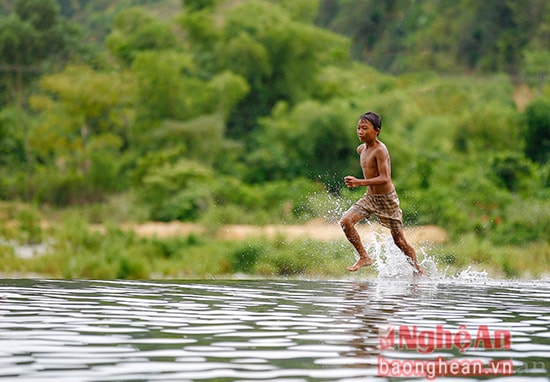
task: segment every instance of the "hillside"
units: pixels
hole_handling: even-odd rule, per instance
[[[301,225],[316,219],[335,220],[365,191],[346,189],[342,180],[345,175],[361,176],[357,153],[356,118],[369,109],[379,112],[384,120],[380,138],[391,152],[392,174],[407,226],[437,226],[447,231],[450,243],[468,243],[471,256],[485,262],[492,252],[508,267],[512,256],[527,251],[521,258],[547,265],[550,255],[547,229],[550,210],[550,87],[548,81],[548,8],[546,2],[458,1],[315,1],[311,0],[151,1],[144,0],[96,1],[15,0],[1,3],[0,39],[0,199],[10,205],[25,204],[27,213],[14,208],[13,216],[31,228],[16,233],[0,226],[0,234],[28,243],[47,239],[31,230],[34,210],[77,216],[82,224],[114,224],[146,222],[183,222],[212,227],[222,225]],[[110,250],[96,242],[88,253],[105,254]],[[64,237],[70,243],[88,240],[67,228],[78,237]]]
[[[549,29],[550,23],[550,8],[545,0],[523,0],[508,2],[489,0],[475,2],[466,0],[452,1],[437,0],[420,2],[411,0],[382,2],[374,0],[356,1],[322,0],[317,18],[317,25],[349,36],[352,41],[352,57],[386,72],[398,73],[422,70],[432,70],[442,73],[451,73],[476,71],[484,73],[505,72],[517,79],[528,77],[535,60],[532,55],[548,58],[550,47]],[[539,68],[548,76],[547,69]]]

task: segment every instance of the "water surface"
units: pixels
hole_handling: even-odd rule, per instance
[[[394,380],[386,369],[402,360],[401,373],[410,372],[406,367],[419,366],[423,361],[449,361],[480,362],[486,367],[483,375],[467,376],[459,372],[453,379],[474,380],[494,378],[500,381],[547,381],[550,368],[550,281],[368,279],[363,281],[241,280],[209,281],[76,281],[54,280],[0,280],[0,380],[35,381],[199,381],[203,380],[372,381]],[[477,336],[489,333],[493,341],[495,331],[510,335],[510,343],[473,342]],[[460,332],[474,338],[444,347],[445,338],[454,340]],[[513,371],[489,368],[498,360],[513,364]],[[439,344],[429,335],[442,328],[446,336]],[[417,333],[415,339],[398,337],[408,330]],[[399,344],[400,338],[412,345],[426,345],[412,349]],[[394,344],[388,343],[391,338],[398,339]]]

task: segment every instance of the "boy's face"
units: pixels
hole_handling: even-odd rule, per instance
[[[357,134],[359,139],[362,143],[373,141],[378,136],[379,130],[375,128],[373,124],[369,120],[363,119],[359,119],[357,126]]]

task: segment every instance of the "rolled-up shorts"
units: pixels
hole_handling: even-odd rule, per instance
[[[398,230],[403,228],[402,217],[402,213],[398,196],[395,190],[387,194],[371,194],[365,193],[350,209],[363,215],[365,220],[374,214],[378,218],[383,226],[392,230]]]

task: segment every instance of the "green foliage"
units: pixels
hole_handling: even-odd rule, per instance
[[[15,12],[20,19],[30,22],[33,27],[39,30],[45,30],[50,28],[55,24],[59,11],[57,4],[54,0],[20,0],[15,2]]]
[[[31,24],[12,16],[0,19],[0,50],[3,63],[16,64],[30,64],[36,59],[35,52],[40,52],[44,50],[39,44],[39,33],[33,28]]]
[[[0,94],[5,90],[5,95],[0,96],[0,105],[4,102],[14,102],[20,106],[23,102],[24,88],[41,73],[43,66],[67,60],[71,53],[84,53],[78,45],[87,45],[81,41],[75,40],[82,35],[76,24],[70,24],[59,16],[59,8],[55,0],[16,0],[14,4],[14,11],[6,17],[0,17],[0,62],[1,70],[4,74],[0,79]]]
[[[229,122],[229,132],[231,136],[240,137],[256,127],[255,121],[257,117],[268,115],[275,104],[282,99],[292,104],[315,96],[316,78],[323,64],[334,58],[333,54],[340,51],[345,43],[341,38],[302,23],[292,20],[283,8],[269,2],[243,1],[227,10],[224,16],[225,22],[222,35],[217,47],[219,53],[219,66],[244,76],[250,85],[251,91],[232,116]]]
[[[319,0],[276,0],[276,2],[282,6],[288,13],[293,19],[305,23],[312,23],[314,20],[317,14],[319,6]]]
[[[148,51],[137,54],[133,64],[132,70],[135,76],[137,84],[136,117],[136,125],[141,128],[135,134],[141,133],[146,129],[151,129],[151,124],[163,119],[187,119],[198,114],[194,107],[197,101],[203,98],[205,82],[195,77],[187,77],[181,76],[181,72],[194,70],[193,58],[187,54],[170,51],[159,54],[159,52]]]
[[[329,242],[306,239],[291,240],[281,236],[271,239],[263,238],[253,239],[246,242],[216,240],[210,233],[204,236],[195,234],[173,237],[141,237],[117,224],[106,224],[101,230],[87,224],[78,210],[63,212],[64,216],[60,220],[59,211],[55,211],[57,222],[47,229],[41,229],[35,240],[26,242],[28,232],[36,229],[38,223],[45,219],[53,223],[52,217],[36,208],[23,205],[3,204],[0,208],[0,214],[9,219],[14,218],[26,228],[16,241],[27,244],[39,244],[46,240],[48,244],[44,254],[30,258],[17,257],[8,240],[12,239],[4,222],[0,222],[0,258],[2,262],[2,273],[20,272],[49,277],[106,279],[119,278],[133,279],[173,277],[226,277],[235,272],[247,273],[251,276],[276,277],[341,277],[353,259],[349,244],[341,240]],[[423,248],[425,255],[435,260],[440,273],[451,274],[471,266],[481,270],[486,269],[492,277],[538,277],[544,274],[550,261],[550,243],[544,239],[529,243],[522,238],[521,245],[495,244],[482,237],[472,234],[465,234],[457,240],[431,248]],[[510,212],[514,215],[526,217],[535,211],[521,211],[528,204],[512,203]],[[518,226],[518,233],[506,232],[501,236],[519,238],[524,234],[530,235],[532,231]],[[549,214],[543,208],[538,215],[539,223]],[[539,231],[544,234],[544,224],[540,224]]]
[[[528,50],[524,53],[525,59],[522,76],[525,79],[526,83],[542,92],[545,83],[550,76],[550,70],[548,67],[548,62],[550,62],[550,49],[542,49],[540,50]]]
[[[208,208],[211,198],[210,185],[213,181],[212,174],[210,169],[198,163],[181,159],[174,164],[166,163],[162,166],[150,168],[144,175],[142,179],[143,184],[141,190],[143,202],[151,207],[150,213],[151,219],[160,221],[181,220],[189,220],[196,219],[200,213]]]
[[[152,142],[155,142],[157,147],[185,147],[186,154],[189,158],[205,164],[210,165],[218,159],[216,155],[212,153],[212,147],[219,147],[223,144],[224,126],[223,121],[219,115],[210,115],[208,116],[202,116],[192,120],[184,122],[173,120],[164,120],[160,126],[151,133]],[[203,139],[207,136],[208,140]]]
[[[325,192],[322,185],[313,183],[302,178],[298,178],[291,181],[282,180],[270,182],[266,184],[249,185],[230,177],[218,177],[216,182],[212,189],[214,203],[203,219],[211,226],[222,224],[264,224],[273,221],[282,221],[286,223],[292,223],[298,221],[303,221],[317,216],[315,208],[315,201],[311,200],[312,195]]]
[[[432,255],[438,263],[440,271],[446,270],[446,274],[450,275],[471,266],[479,270],[485,270],[493,277],[516,278],[538,278],[545,274],[550,263],[550,246],[548,242],[541,242],[523,245],[518,247],[503,245],[496,246],[492,243],[479,238],[473,235],[465,235],[458,241],[444,245],[433,250]]]
[[[17,0],[14,4],[14,13],[5,18],[0,19],[0,63],[15,65],[38,65],[46,58],[57,55],[62,56],[69,44],[70,37],[65,35],[66,32],[76,33],[59,16],[59,8],[56,0]]]
[[[250,90],[250,86],[243,77],[229,71],[225,71],[214,76],[209,82],[207,86],[211,94],[209,101],[209,109],[222,114],[226,118],[227,118],[236,105],[245,97]]]
[[[202,133],[213,133],[214,144],[218,143],[225,129],[224,121],[236,104],[245,96],[249,89],[248,85],[244,79],[238,75],[227,71],[214,75],[208,82],[194,75],[197,70],[192,56],[172,51],[163,52],[161,59],[156,52],[143,52],[138,54],[134,60],[133,69],[136,77],[138,94],[135,106],[135,121],[132,131],[132,136],[138,144],[147,146],[152,133],[154,139],[163,138],[169,133],[183,134],[188,135]],[[195,146],[196,142],[191,142],[187,140],[190,148]],[[205,146],[206,142],[202,142],[201,147]]]
[[[230,256],[232,272],[251,273],[253,270],[258,258],[262,255],[265,250],[263,245],[259,243],[257,244],[250,243],[242,246],[233,251]]]
[[[543,242],[550,190],[548,99],[545,59],[548,48],[548,8],[543,2],[451,1],[410,2],[283,0],[180,2],[121,0],[105,9],[105,2],[17,0],[6,7],[0,22],[0,128],[0,198],[69,208],[85,215],[88,222],[158,219],[201,221],[211,234],[222,224],[298,223],[317,218],[337,219],[361,192],[342,189],[342,177],[348,174],[360,176],[355,127],[359,114],[371,109],[382,114],[384,122],[380,138],[391,151],[393,176],[407,223],[439,225],[449,230],[453,239],[471,234],[477,241],[471,247],[498,245],[531,247]],[[146,277],[155,266],[168,276],[228,272],[239,267],[226,253],[253,258],[241,271],[265,274],[306,275],[321,262],[316,250],[339,265],[342,260],[317,246],[313,250],[280,242],[250,253],[229,245],[143,242],[123,234],[93,235],[83,228],[68,242],[79,244],[55,247],[66,270],[56,276]],[[64,15],[74,16],[96,39],[97,51],[84,53],[74,46],[88,44]],[[534,87],[523,102],[517,102],[515,91],[521,80]],[[312,24],[318,9],[318,23],[356,36],[350,40]],[[386,71],[404,73],[393,76],[349,59],[350,53]],[[473,256],[481,262],[496,255],[484,247]],[[46,232],[31,233],[31,227],[23,232],[35,242],[45,239]],[[523,269],[508,257],[507,275]],[[460,256],[450,253],[447,261],[460,264]],[[199,271],[185,262],[201,263]],[[83,249],[74,263],[67,260]],[[171,269],[170,260],[178,264],[179,270]],[[213,252],[205,261],[204,249]]]
[[[43,234],[41,224],[41,216],[36,209],[32,208],[27,208],[19,210],[17,217],[17,220],[19,224],[19,228],[22,242],[29,244],[36,244],[42,242]]]
[[[176,39],[170,28],[170,26],[155,19],[146,13],[145,9],[136,7],[120,12],[116,17],[113,31],[106,40],[106,45],[112,53],[124,63],[130,65],[138,52],[142,51],[157,50],[162,51],[176,46]]]
[[[202,9],[197,11],[185,12],[181,13],[177,18],[178,24],[182,26],[188,34],[187,39],[192,42],[191,47],[197,51],[195,55],[198,63],[200,61],[200,66],[213,70],[213,61],[216,56],[213,51],[214,47],[221,37],[221,32],[220,28],[216,28],[215,19],[215,14],[212,13],[212,9],[207,6]]]
[[[212,8],[221,0],[187,0],[182,2],[186,10],[193,12],[202,10],[206,8]]]
[[[25,124],[25,114],[15,108],[6,108],[0,111],[0,166],[12,166],[12,168],[25,161],[25,132],[20,127]]]
[[[128,99],[131,87],[121,73],[98,73],[87,67],[67,67],[62,73],[43,77],[41,84],[45,92],[31,97],[30,102],[34,109],[42,112],[42,118],[38,120],[32,136],[29,140],[32,147],[39,156],[41,161],[48,162],[53,158],[63,161],[63,165],[69,169],[80,169],[86,172],[92,151],[116,153],[125,143],[129,116]]]
[[[517,75],[523,62],[523,52],[528,49],[530,43],[544,38],[548,23],[548,5],[544,0],[526,0],[505,2],[497,0],[490,0],[479,2],[466,0],[458,1],[437,0],[424,2],[406,1],[386,1],[366,0],[358,2],[339,0],[324,0],[317,18],[318,24],[349,36],[353,42],[352,51],[353,57],[373,65],[381,70],[401,73],[419,70],[436,70],[446,72],[462,71],[466,68],[475,70],[496,72],[501,71]]]
[[[297,240],[291,241],[281,238],[277,238],[265,244],[264,250],[255,263],[254,271],[259,274],[265,277],[324,277],[332,275],[341,275],[342,273],[353,259],[351,252],[344,251],[347,255],[342,255],[343,249],[341,242],[325,242],[321,243],[313,240]]]
[[[525,142],[526,140],[525,152],[529,158],[539,163],[546,163],[550,158],[550,102],[543,99],[539,99],[530,104],[526,109],[525,114],[527,126],[527,130],[525,134]]]
[[[548,203],[540,202],[535,202],[516,198],[513,203],[509,204],[505,211],[505,215],[502,222],[497,226],[492,237],[492,241],[499,245],[519,245],[523,246],[528,243],[549,241],[548,236],[548,216],[550,216],[550,207]]]
[[[341,102],[333,102],[325,105],[311,101],[301,103],[294,108],[289,110],[284,103],[275,109],[271,118],[261,119],[262,127],[256,134],[256,142],[253,150],[248,157],[248,161],[260,166],[261,171],[256,170],[248,176],[255,182],[261,181],[283,179],[289,177],[307,177],[311,179],[321,178],[325,184],[333,184],[336,179],[340,180],[356,161],[352,161],[357,143],[354,123],[356,116],[351,122],[345,117],[351,115],[349,106]]]
[[[122,75],[115,73],[98,73],[87,67],[71,66],[60,73],[42,78],[40,93],[31,96],[29,102],[38,113],[38,117],[31,119],[19,111],[9,114],[5,111],[7,126],[18,123],[25,129],[12,136],[12,148],[19,148],[19,153],[9,153],[8,158],[18,155],[20,160],[24,159],[32,175],[23,180],[25,191],[21,193],[28,199],[36,198],[37,201],[60,204],[98,200],[102,199],[105,193],[120,190],[122,183],[119,178],[121,150],[127,141],[127,120],[130,114],[128,103],[129,86]],[[34,161],[42,163],[39,168]]]
[[[520,137],[521,131],[521,127],[518,123],[517,113],[513,112],[510,108],[504,108],[500,105],[492,105],[485,103],[483,109],[478,108],[474,108],[459,127],[460,134],[465,135],[461,138],[466,140],[466,149],[473,153],[485,153],[488,151],[493,151],[506,150],[516,145]]]
[[[521,155],[514,153],[504,153],[504,152],[497,155],[493,158],[492,167],[493,172],[504,185],[507,189],[513,192],[517,192],[526,187],[525,183],[534,177],[535,169],[532,163]]]

